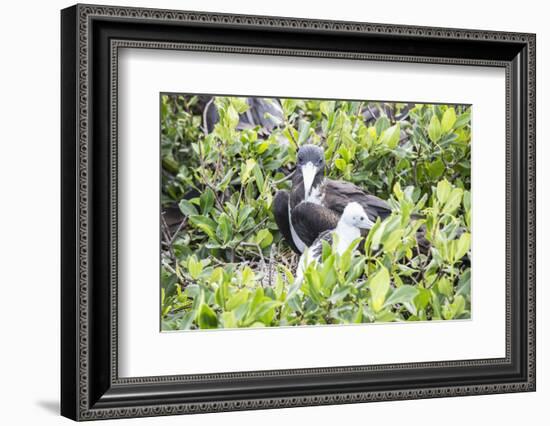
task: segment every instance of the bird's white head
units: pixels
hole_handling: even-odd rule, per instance
[[[355,202],[349,202],[346,206],[340,219],[340,221],[346,225],[358,228],[366,229],[370,229],[374,226],[374,222],[371,221],[364,209],[359,203]]]

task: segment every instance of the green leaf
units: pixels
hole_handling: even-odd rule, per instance
[[[320,304],[323,300],[323,297],[321,293],[321,285],[320,278],[319,274],[312,264],[306,271],[304,276],[305,280],[302,286],[302,289],[306,295],[310,297],[316,304]]]
[[[241,275],[242,281],[245,286],[250,286],[254,284],[255,278],[255,274],[253,270],[248,266],[245,266],[242,271]]]
[[[445,166],[443,162],[440,158],[439,158],[434,161],[426,165],[429,176],[433,179],[437,179],[442,175],[445,170]]]
[[[249,306],[248,308],[248,312],[246,318],[246,322],[250,323],[255,321],[256,319],[254,314],[262,302],[264,298],[264,292],[262,287],[258,287],[255,291]]]
[[[446,180],[443,180],[437,183],[436,195],[438,200],[441,205],[444,205],[448,198],[451,192],[452,188],[451,184]]]
[[[256,164],[254,168],[253,166],[252,172],[254,176],[257,188],[260,193],[262,193],[264,184],[264,179],[263,174],[258,164]]]
[[[263,249],[269,246],[273,241],[273,236],[269,230],[267,229],[261,229],[256,235],[254,239],[257,244]]]
[[[454,128],[457,129],[461,128],[470,123],[470,113],[469,111],[464,113],[459,116],[454,124]]]
[[[246,162],[241,165],[241,184],[246,184],[250,178],[251,173],[256,165],[256,161],[252,158],[248,158]]]
[[[323,114],[327,116],[329,116],[334,110],[335,106],[335,102],[333,101],[322,101],[320,104],[320,109]]]
[[[199,213],[198,212],[196,208],[189,200],[183,199],[178,204],[179,208],[183,215],[188,216],[196,215]]]
[[[472,270],[468,269],[462,273],[459,278],[458,286],[457,288],[456,295],[461,295],[465,297],[465,298],[469,298],[471,287],[470,283],[471,277],[471,271]]]
[[[369,232],[368,238],[372,235],[371,243],[371,246],[373,250],[377,250],[380,244],[380,242],[385,231],[388,221],[383,221],[385,222],[377,222]]]
[[[452,317],[451,315],[451,318],[455,318],[461,315],[464,310],[465,306],[465,300],[462,295],[457,295],[454,299],[453,303],[450,305]]]
[[[341,171],[345,171],[346,167],[347,164],[345,160],[341,158],[337,158],[334,163],[337,169],[338,169]]]
[[[301,145],[305,143],[309,137],[311,123],[308,122],[304,120],[301,123],[298,139],[298,145]]]
[[[216,189],[219,191],[225,191],[230,183],[234,173],[234,169],[232,168],[231,168],[217,185]]]
[[[187,267],[192,279],[196,280],[199,277],[203,270],[203,266],[202,262],[198,261],[195,255],[191,255],[187,260]]]
[[[189,218],[191,223],[197,228],[201,229],[204,232],[210,237],[213,238],[215,237],[215,230],[217,226],[216,222],[211,219],[201,215],[194,215]]]
[[[460,205],[462,201],[463,194],[463,190],[460,188],[454,188],[448,197],[442,212],[448,214],[452,214]]]
[[[206,190],[201,194],[200,199],[200,205],[201,211],[203,215],[208,215],[208,214],[211,210],[214,204],[214,201],[215,197],[214,193],[210,188],[206,188]]]
[[[324,263],[332,253],[332,248],[331,246],[326,240],[322,239],[322,260]]]
[[[414,287],[410,285],[403,285],[395,290],[388,298],[384,304],[384,307],[393,305],[399,303],[407,303],[412,302],[419,293],[419,291]]]
[[[221,317],[224,328],[236,328],[238,327],[238,323],[236,318],[234,312],[230,311],[222,313]]]
[[[214,297],[215,303],[219,305],[222,309],[225,309],[225,305],[227,286],[228,288],[227,283],[223,283],[215,290]]]
[[[323,262],[322,267],[320,274],[321,285],[322,285],[324,295],[329,295],[332,291],[333,287],[336,283],[338,278],[336,269],[334,267],[335,255],[331,255]]]
[[[441,139],[442,133],[441,125],[439,120],[435,114],[434,114],[431,119],[428,128],[428,133],[429,137],[432,142],[436,143]]]
[[[395,149],[397,146],[400,139],[400,127],[399,123],[398,123],[383,131],[383,132],[379,140],[380,144],[384,145],[391,149]]]
[[[463,202],[464,208],[467,212],[468,211],[471,209],[471,195],[470,191],[464,191]]]
[[[236,128],[239,122],[239,115],[237,111],[233,106],[234,105],[229,105],[226,111],[227,122],[226,123],[228,127],[232,128]]]
[[[453,285],[449,280],[447,277],[443,277],[441,278],[440,278],[437,284],[438,291],[443,295],[448,298],[451,298],[454,292]]]
[[[445,133],[447,133],[451,131],[457,119],[455,111],[453,107],[449,107],[445,112],[443,115],[441,122],[441,130]]]
[[[376,134],[380,137],[385,130],[389,128],[391,124],[389,119],[385,116],[382,116],[376,121],[375,126]]]
[[[250,294],[249,290],[247,289],[242,289],[229,298],[226,304],[226,309],[227,311],[231,311],[246,303]]]
[[[415,307],[416,305],[417,310],[424,310],[428,305],[431,299],[431,293],[429,290],[422,288],[418,288],[419,294],[415,297],[414,301]]]
[[[198,322],[199,328],[204,329],[213,329],[218,328],[218,322],[216,314],[209,306],[203,303],[200,307],[198,315]]]
[[[402,200],[404,195],[399,182],[394,183],[393,192],[398,200]]]
[[[338,151],[338,152],[341,156],[347,163],[352,162],[353,158],[353,156],[349,149],[344,146],[342,146]]]
[[[403,229],[396,229],[393,231],[384,239],[383,244],[384,250],[387,252],[393,252],[398,246],[401,242],[401,239],[405,230]]]
[[[461,235],[457,242],[457,244],[455,252],[455,261],[459,260],[467,253],[470,248],[471,236],[470,234],[466,232]]]
[[[195,319],[197,312],[193,310],[190,311],[185,313],[182,317],[182,318],[177,321],[178,326],[178,330],[187,330],[191,327],[193,322]]]
[[[384,267],[381,267],[374,275],[370,277],[369,282],[369,287],[371,291],[372,307],[375,312],[379,312],[383,308],[386,296],[387,293],[390,287],[390,279],[388,270]]]
[[[218,225],[216,230],[216,234],[220,240],[224,243],[226,243],[230,241],[233,235],[232,225],[229,217],[226,213],[222,213],[218,219]]]
[[[243,225],[244,224],[246,220],[254,210],[254,208],[248,205],[245,206],[239,210],[237,222],[237,226],[239,227]]]
[[[353,288],[354,287],[348,286],[343,287],[339,286],[335,286],[333,294],[327,299],[332,303],[335,304],[341,301],[352,292]]]
[[[231,104],[239,114],[243,114],[245,112],[249,109],[249,106],[245,98],[236,97],[232,97],[231,100]]]

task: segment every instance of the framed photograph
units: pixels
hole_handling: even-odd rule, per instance
[[[77,5],[61,11],[62,85],[62,376],[61,413],[69,419],[83,420],[485,394],[535,390],[535,35],[528,34],[85,5]]]

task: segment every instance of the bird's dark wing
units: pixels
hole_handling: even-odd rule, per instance
[[[306,246],[310,247],[322,232],[336,228],[339,219],[339,215],[329,209],[317,204],[308,202],[302,202],[293,209],[291,214],[292,224],[295,231]]]
[[[362,205],[371,220],[375,221],[379,217],[383,220],[391,214],[391,208],[385,201],[373,195],[367,193],[357,186],[349,182],[330,180],[326,179],[325,196],[323,202],[325,206],[341,215],[347,204],[351,202],[357,202]]]
[[[296,253],[301,254],[294,243],[290,229],[289,216],[288,210],[289,206],[289,195],[288,191],[281,190],[276,193],[273,202],[273,211],[275,220],[280,231],[287,243]]]

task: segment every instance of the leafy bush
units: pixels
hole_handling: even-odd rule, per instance
[[[163,238],[161,276],[161,318],[163,330],[358,323],[370,322],[461,319],[470,317],[470,110],[469,106],[281,99],[285,119],[268,134],[258,127],[238,130],[239,115],[246,112],[248,105],[245,99],[233,97],[215,97],[219,120],[211,133],[204,132],[202,123],[205,97],[164,95],[161,104],[161,127]],[[290,188],[289,175],[294,168],[297,147],[306,142],[324,146],[329,177],[350,181],[389,202],[393,213],[383,221],[378,220],[358,251],[351,248],[340,257],[327,244],[323,248],[323,263],[309,266],[301,283],[294,280],[297,257],[280,236],[271,211],[275,191]],[[428,251],[419,248],[416,236],[420,229],[431,245]],[[174,224],[167,216],[176,210],[180,218]]]

